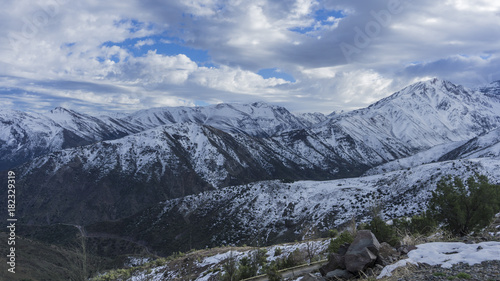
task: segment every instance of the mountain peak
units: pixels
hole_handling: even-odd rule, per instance
[[[264,107],[271,107],[271,105],[263,101],[258,101],[251,104],[252,107],[259,107],[257,108]]]
[[[425,81],[421,81],[410,85],[386,98],[381,100],[373,105],[379,105],[391,101],[399,99],[417,99],[421,102],[431,102],[431,100],[438,101],[447,97],[463,99],[471,97],[472,91],[468,90],[462,86],[453,83],[447,80],[435,78]]]
[[[53,109],[49,112],[53,114],[64,113],[68,113],[72,112],[72,111],[63,107],[57,107]]]
[[[449,89],[458,88],[463,89],[463,87],[453,83],[453,82],[446,80],[438,78],[434,78],[427,80],[418,82],[407,87],[417,86],[421,86],[435,88],[440,88]]]

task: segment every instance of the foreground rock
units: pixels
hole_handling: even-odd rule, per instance
[[[354,240],[348,249],[344,257],[345,259],[346,270],[352,273],[356,274],[368,268],[374,266],[379,252],[380,244],[375,236],[371,231],[367,230],[360,230],[357,234]]]
[[[371,274],[375,268],[380,268],[392,262],[400,254],[387,243],[380,244],[374,234],[368,230],[359,230],[352,244],[347,244],[340,248],[338,253],[334,253],[329,256],[329,261],[327,264],[320,268],[320,273],[329,280],[348,279],[357,276],[364,275],[360,273],[372,275]]]

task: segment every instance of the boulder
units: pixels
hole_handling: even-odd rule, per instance
[[[366,248],[372,252],[373,254],[378,255],[380,246],[381,246],[379,242],[373,233],[369,230],[361,230],[359,231],[358,231],[356,236],[354,240],[349,247],[347,252],[346,255],[350,254],[354,254],[359,252]]]
[[[346,269],[351,272],[356,274],[361,271],[365,270],[365,269],[374,265],[377,258],[378,253],[379,255],[380,244],[375,236],[371,231],[367,230],[359,230],[354,240],[349,247],[347,252],[344,257],[345,261]]]
[[[328,279],[334,280],[343,279],[349,279],[355,276],[347,270],[337,269],[336,270],[329,272],[328,273],[325,277]]]
[[[379,253],[377,256],[376,264],[380,265],[385,266],[391,263],[400,255],[399,252],[387,243],[385,242],[384,242],[380,244]]]
[[[344,243],[344,244],[340,246],[338,251],[336,252],[341,255],[345,255],[347,252],[350,245],[350,243]]]
[[[385,242],[384,242],[380,244],[379,253],[379,255],[383,257],[383,258],[387,258],[391,256],[396,257],[399,255],[399,252],[389,244]]]
[[[322,276],[328,275],[326,274],[337,269],[346,269],[345,265],[344,256],[339,254],[330,254],[328,263],[321,267],[319,270]]]
[[[398,252],[402,255],[406,255],[407,254],[411,251],[417,249],[417,247],[413,245],[402,245],[402,246],[398,248]]]
[[[364,248],[360,250],[355,252],[349,252],[345,256],[345,264],[347,270],[353,273],[357,273],[364,270],[369,267],[373,266],[377,260],[377,256],[367,248]]]

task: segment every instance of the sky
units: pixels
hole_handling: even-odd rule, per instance
[[[39,112],[44,112],[59,106],[87,113],[128,112],[159,106],[201,106],[220,103],[248,103],[260,101],[283,106],[294,112],[317,112],[328,113],[365,107],[412,83],[436,77],[474,88],[500,79],[500,2],[484,0],[330,0],[257,0],[251,1],[227,0],[110,0],[106,1],[88,0],[29,0],[25,1],[3,0],[0,15],[0,108]]]

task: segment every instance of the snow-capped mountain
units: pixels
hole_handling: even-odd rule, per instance
[[[490,96],[499,98],[500,100],[500,80],[499,80],[491,83],[490,84],[479,88],[478,90],[483,93]]]
[[[160,201],[228,186],[270,179],[306,179],[323,180],[359,176],[372,167],[378,172],[391,171],[401,166],[395,165],[379,170],[375,167],[388,162],[414,156],[413,160],[405,160],[409,167],[429,163],[428,157],[434,157],[433,161],[459,147],[474,138],[500,127],[500,100],[493,96],[469,90],[446,81],[435,79],[412,85],[366,108],[346,113],[332,114],[326,121],[320,116],[309,120],[294,116],[284,108],[260,103],[247,105],[229,104],[190,108],[158,108],[141,111],[119,118],[99,119],[59,108],[47,116],[23,117],[21,122],[2,123],[10,126],[42,128],[38,120],[43,120],[51,130],[39,128],[44,140],[48,139],[58,144],[55,148],[63,148],[64,132],[71,132],[75,139],[94,143],[85,147],[74,141],[75,147],[42,156],[18,168],[26,191],[36,195],[21,208],[26,216],[36,221],[92,222],[104,219],[118,219]],[[129,135],[109,141],[97,141],[114,137],[120,134]],[[59,194],[55,198],[48,194]]]
[[[174,251],[173,244],[186,247],[181,251],[190,250],[186,246],[192,243],[196,248],[214,247],[221,244],[250,245],[265,245],[285,241],[301,240],[305,234],[314,231],[320,234],[347,223],[354,217],[359,223],[370,219],[370,207],[377,205],[382,207],[382,212],[386,219],[408,216],[418,214],[426,208],[427,201],[440,178],[445,175],[456,175],[464,178],[479,173],[487,175],[493,183],[500,182],[500,160],[486,159],[458,160],[423,165],[409,169],[371,176],[327,181],[300,181],[289,183],[278,181],[266,181],[209,191],[176,199],[167,200],[130,218],[108,224],[100,223],[91,226],[86,230],[116,235],[118,229],[125,232],[121,234],[139,241],[150,241],[147,245],[163,254]]]
[[[25,187],[22,192],[27,192],[36,196],[26,196],[20,212],[34,221],[46,220],[49,214],[51,222],[88,222],[100,220],[121,218],[159,201],[198,193],[204,190],[267,179],[324,179],[352,175],[352,171],[361,170],[355,163],[350,163],[334,154],[326,155],[314,154],[306,150],[295,152],[293,146],[270,139],[263,139],[249,136],[245,134],[230,134],[209,126],[192,123],[180,123],[162,126],[122,138],[55,152],[38,158],[18,168]],[[70,212],[79,206],[83,207],[91,201],[96,207],[83,212]],[[57,194],[57,197],[42,198],[50,193]],[[60,198],[65,198],[63,202],[59,202]],[[36,214],[30,213],[36,209]]]
[[[100,141],[114,139],[160,126],[187,122],[210,126],[234,134],[243,134],[288,144],[298,150],[310,150],[314,158],[333,153],[351,163],[358,163],[370,167],[386,162],[410,156],[435,146],[452,142],[469,140],[500,126],[500,97],[494,94],[498,82],[483,92],[469,90],[446,81],[435,79],[429,81],[416,83],[366,108],[346,113],[338,113],[327,116],[317,113],[293,115],[286,108],[266,104],[261,102],[250,104],[222,104],[200,107],[155,108],[136,112],[131,114],[112,117],[94,117],[62,108],[58,108],[47,114],[31,114],[19,112],[4,112],[0,115],[3,134],[0,138],[0,158],[2,162],[0,169],[7,169],[38,156],[61,149],[90,144]]]
[[[303,123],[308,125],[308,127],[318,124],[330,118],[323,114],[318,112],[313,112],[315,113],[306,113],[296,114],[296,117],[300,119],[302,122]]]
[[[188,122],[206,125],[231,133],[242,133],[257,137],[269,137],[282,132],[298,129],[306,128],[310,123],[304,119],[296,117],[285,108],[268,104],[263,102],[256,102],[251,104],[223,104],[201,107],[170,107],[149,109],[140,111],[132,114],[122,119],[123,120],[144,128],[152,128],[162,125]]]
[[[97,118],[62,108],[56,108],[47,114],[27,113],[19,111],[5,110],[0,110],[0,170],[8,169],[30,160],[38,156],[66,148],[89,144],[104,140],[119,138],[138,130],[137,129],[110,118],[106,122]]]
[[[8,169],[41,155],[67,148],[91,144],[104,140],[111,140],[119,138],[163,125],[183,123],[187,122],[211,126],[227,132],[238,134],[245,134],[257,137],[267,137],[284,132],[299,129],[303,129],[323,119],[320,114],[314,114],[309,118],[295,116],[283,107],[275,106],[260,102],[249,104],[221,104],[203,107],[168,107],[143,110],[130,114],[116,114],[112,116],[102,116],[96,117],[59,107],[46,114],[28,113],[17,111],[0,111],[0,118],[2,133],[0,137],[0,170]]]
[[[312,129],[313,133],[335,148],[345,158],[362,159],[362,163],[372,166],[397,159],[410,156],[438,145],[454,142],[468,140],[494,129],[500,127],[500,99],[455,85],[450,82],[434,79],[429,81],[416,83],[366,108],[342,114],[335,115],[323,126]]]

